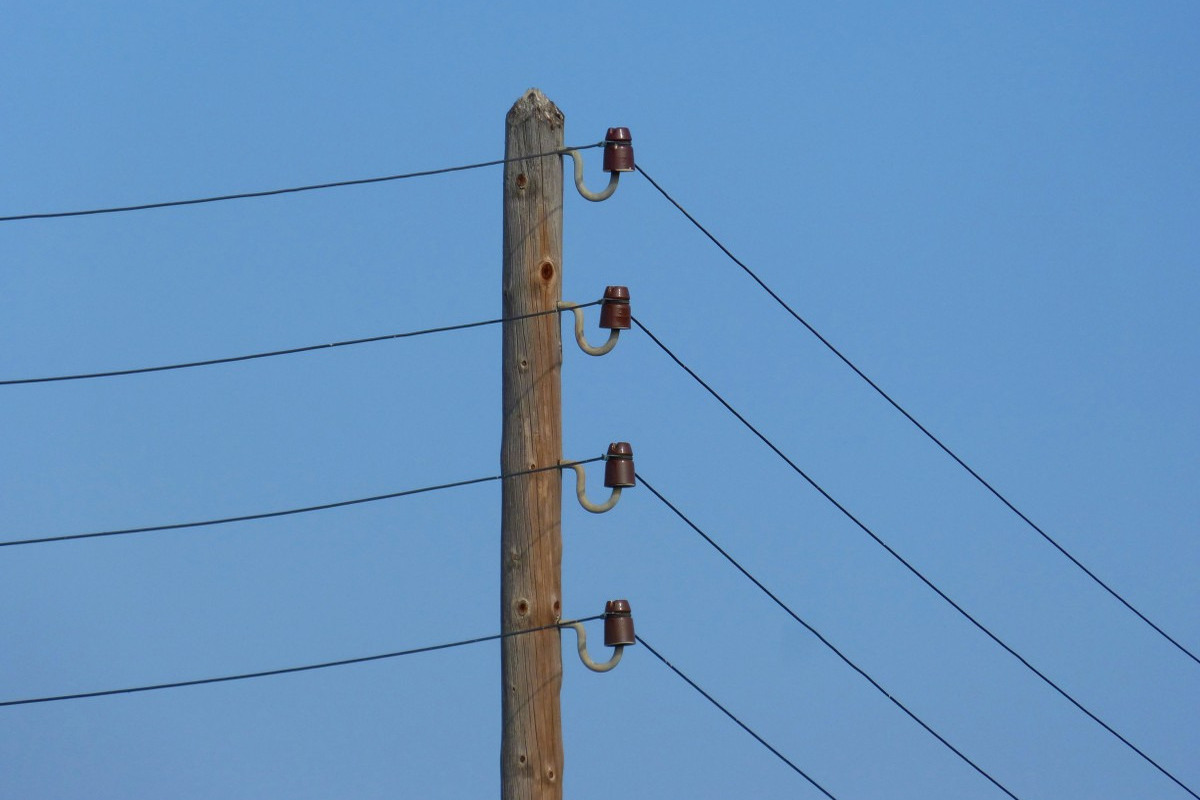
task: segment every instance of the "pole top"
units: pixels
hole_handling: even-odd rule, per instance
[[[565,118],[560,109],[539,88],[531,87],[512,105],[505,119],[509,125],[516,125],[530,118],[541,118],[550,123],[552,127],[562,128]]]

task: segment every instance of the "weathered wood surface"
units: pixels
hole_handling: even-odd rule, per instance
[[[552,629],[502,640],[502,725],[501,770],[502,800],[562,800],[563,752],[560,701],[562,670],[559,630]],[[513,631],[553,624],[561,614],[561,477],[557,469],[504,480],[502,491],[502,522],[501,631]],[[563,173],[561,155],[506,163],[504,173],[503,254],[503,314],[506,318],[555,308],[561,294]],[[556,464],[561,457],[561,339],[558,315],[551,314],[503,324],[503,419],[501,466],[504,474]],[[506,118],[506,158],[548,152],[562,148],[564,116],[539,90],[531,89],[515,103]]]

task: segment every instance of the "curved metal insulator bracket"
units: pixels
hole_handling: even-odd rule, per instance
[[[624,645],[616,645],[613,649],[613,655],[607,662],[597,663],[588,655],[586,644],[586,632],[582,623],[573,621],[560,623],[560,627],[572,627],[577,633],[577,648],[581,660],[588,669],[598,672],[606,672],[612,670],[620,661],[623,655]]]
[[[576,304],[565,301],[558,301],[557,306],[559,310],[571,310],[574,315],[574,329],[576,341],[581,349],[587,354],[593,356],[601,356],[607,354],[615,347],[619,337],[619,329],[612,329],[606,342],[599,346],[592,346],[586,340],[584,329],[584,316],[582,308]]]
[[[599,202],[608,199],[616,190],[619,180],[620,173],[615,171],[610,173],[608,185],[601,192],[593,192],[587,189],[584,182],[583,169],[583,160],[581,154],[576,150],[570,150],[566,152],[574,160],[574,182],[581,196],[590,201]]]
[[[599,514],[611,510],[619,501],[621,493],[621,487],[612,487],[609,499],[601,504],[592,503],[586,496],[586,474],[582,464],[570,464],[576,475],[576,493],[581,506],[587,511]]]

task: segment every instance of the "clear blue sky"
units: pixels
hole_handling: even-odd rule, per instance
[[[835,344],[1088,566],[1194,652],[1200,649],[1200,382],[1200,270],[1200,9],[1193,2],[825,4],[436,4],[32,3],[8,2],[0,35],[0,215],[147,202],[405,172],[500,157],[507,109],[529,86],[541,87],[565,111],[567,143],[594,143],[613,124],[632,128],[638,162]],[[636,315],[833,495],[1000,637],[1192,788],[1200,791],[1200,668],[1119,606],[924,439],[685,221],[636,174],[602,205],[566,195],[564,296],[582,303],[613,283],[630,286]],[[0,379],[145,366],[328,342],[495,317],[500,312],[501,172],[496,167],[418,180],[140,213],[0,224]],[[83,382],[1,387],[0,540],[169,523],[337,501],[497,473],[500,429],[500,331],[494,327],[225,366]],[[494,483],[332,511],[223,527],[0,549],[0,700],[125,687],[350,658],[497,632],[499,485]],[[794,609],[950,741],[1022,798],[1183,798],[1188,796],[989,642],[835,510],[636,331],[602,360],[564,349],[565,457],[593,457],[614,439],[633,442],[639,471]],[[253,681],[0,709],[0,798],[485,798],[498,796],[499,645],[488,643],[384,662]],[[755,589],[643,488],[598,518],[564,501],[564,611],[584,617],[625,596],[646,639],[838,798],[1002,798]],[[814,798],[816,791],[638,647],[609,675],[585,672],[565,643],[566,797]]]

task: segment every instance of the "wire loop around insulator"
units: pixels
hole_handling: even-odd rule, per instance
[[[599,192],[593,192],[587,189],[584,182],[583,168],[583,159],[578,150],[571,149],[565,152],[574,160],[574,182],[581,196],[590,201],[599,202],[608,199],[616,190],[619,180],[620,172],[612,171],[607,186]]]
[[[611,329],[609,336],[605,343],[599,346],[592,346],[586,340],[584,329],[584,314],[580,305],[567,301],[558,301],[557,306],[558,310],[571,310],[574,315],[574,328],[575,338],[582,351],[591,356],[602,356],[613,350],[617,343],[620,333],[619,329]]]
[[[564,621],[559,623],[560,627],[569,627],[574,629],[577,635],[577,649],[581,660],[588,669],[597,672],[607,672],[616,667],[623,655],[624,645],[619,644],[614,646],[612,656],[607,662],[597,663],[588,655],[586,643],[586,632],[582,622],[574,621]]]
[[[610,497],[604,503],[598,504],[591,502],[586,496],[586,474],[582,464],[576,463],[564,464],[560,462],[561,466],[568,466],[576,472],[576,493],[581,506],[589,512],[599,514],[611,510],[619,501],[622,489],[619,485],[612,488]]]

